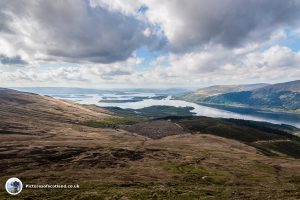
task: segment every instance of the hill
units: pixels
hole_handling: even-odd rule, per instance
[[[158,119],[149,119],[148,114],[143,114],[142,118],[133,115],[129,110],[118,113],[94,106],[84,106],[43,96],[11,90],[0,89],[0,135],[1,139],[0,158],[0,199],[8,199],[12,198],[5,191],[3,184],[9,177],[19,177],[24,184],[79,184],[79,189],[25,189],[13,199],[84,199],[300,199],[300,174],[299,145],[298,138],[290,134],[299,131],[294,127],[231,119],[218,119],[202,117],[165,117]],[[156,108],[142,111],[150,113],[160,109]],[[175,112],[166,108],[165,113]],[[130,112],[131,116],[126,116],[126,112]]]
[[[11,131],[18,131],[20,130],[25,131],[31,134],[42,129],[44,127],[51,128],[51,124],[55,124],[59,125],[65,123],[78,123],[79,121],[86,120],[98,119],[110,117],[110,112],[95,106],[81,106],[72,102],[62,101],[46,96],[42,96],[30,93],[19,92],[15,90],[7,89],[0,88],[0,127],[3,129],[8,129]]]
[[[223,90],[221,94],[217,94],[212,92],[213,95],[208,96],[208,95],[205,96],[197,95],[197,91],[193,93],[193,99],[189,96],[182,96],[182,99],[189,100],[198,103],[213,104],[224,105],[239,106],[255,108],[256,109],[280,111],[285,112],[289,112],[300,113],[300,80],[290,82],[275,84],[257,88],[253,88],[250,90],[246,88],[242,88],[242,91],[235,91]]]
[[[256,90],[256,92],[262,92],[260,93],[267,92],[274,92],[285,91],[298,92],[299,94],[300,90],[300,80],[297,80],[289,82],[275,84],[266,86],[262,88]]]
[[[262,83],[260,84],[255,84],[235,85],[216,85],[208,87],[198,89],[198,90],[184,94],[181,98],[194,102],[200,101],[206,98],[206,97],[219,95],[222,94],[232,92],[247,91],[267,86],[267,84]]]

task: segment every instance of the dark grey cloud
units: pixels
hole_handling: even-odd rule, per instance
[[[28,64],[23,60],[22,60],[20,56],[10,57],[8,57],[4,55],[0,55],[0,63],[4,65],[23,65]]]
[[[155,43],[159,38],[153,35],[147,37],[143,32],[148,25],[132,16],[127,16],[115,11],[110,11],[99,6],[91,7],[89,0],[52,0],[48,1],[40,0],[29,0],[25,1],[19,0],[2,0],[0,3],[0,39],[4,39],[15,49],[21,50],[30,56],[35,55],[38,59],[53,60],[60,60],[72,62],[83,62],[87,61],[92,62],[108,63],[127,59],[132,53],[132,52],[142,46]],[[8,41],[14,37],[16,41]],[[7,37],[7,32],[11,33]]]
[[[9,27],[9,23],[13,22],[12,21],[11,17],[9,16],[4,12],[2,12],[4,11],[0,9],[0,32],[5,33],[11,33],[11,31]]]
[[[202,46],[208,44],[220,44],[226,47],[239,47],[248,42],[257,42],[269,39],[272,32],[276,29],[289,26],[292,27],[300,20],[300,0],[208,0],[190,0],[186,1],[176,0],[164,2],[166,13],[161,15],[160,19],[154,16],[159,14],[160,5],[150,5],[149,14],[156,21],[160,22],[165,29],[168,37],[171,48],[176,51],[184,51]],[[151,12],[151,9],[157,9],[157,12]]]

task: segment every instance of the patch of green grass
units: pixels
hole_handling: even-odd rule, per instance
[[[185,174],[196,174],[201,175],[203,176],[208,175],[209,172],[203,168],[200,167],[195,164],[191,163],[184,163],[180,164],[169,164],[164,168],[174,173]]]
[[[116,107],[112,107],[106,108],[112,112],[116,113],[121,116],[138,116],[143,117],[149,119],[157,119],[164,118],[170,116],[192,116],[193,114],[192,112],[193,108],[191,107],[184,107],[164,106],[149,106],[151,107],[147,107],[139,109],[124,109]]]
[[[268,142],[260,144],[258,145],[264,148],[273,150],[296,158],[300,158],[300,143],[295,141],[276,141],[272,142]]]
[[[263,145],[258,144],[254,143],[249,143],[248,145],[255,147],[257,150],[267,156],[277,156],[279,155],[273,152],[269,149]]]
[[[253,163],[253,165],[254,166],[250,167],[256,171],[261,172],[268,174],[271,174],[275,172],[275,168],[271,165],[257,161],[258,162]]]
[[[83,125],[96,128],[115,128],[119,125],[128,125],[143,121],[144,119],[140,117],[131,117],[132,116],[128,117],[112,118],[108,118],[100,120],[90,120],[81,122],[81,125]]]
[[[210,169],[206,169],[194,163],[188,163],[174,164],[168,163],[165,167],[166,170],[178,175],[182,177],[181,181],[183,181],[187,184],[192,184],[196,182],[204,184],[208,184],[223,185],[228,181],[230,180],[230,175],[226,172],[219,170]]]
[[[300,176],[293,176],[289,178],[288,181],[289,183],[300,184]]]

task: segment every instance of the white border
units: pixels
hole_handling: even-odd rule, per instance
[[[22,190],[23,188],[23,184],[20,179],[16,178],[17,177],[14,177],[10,178],[6,181],[5,188],[7,192],[11,195],[15,195],[19,194]],[[11,193],[8,189],[8,183],[12,181],[17,181],[21,183],[21,189],[16,193]]]

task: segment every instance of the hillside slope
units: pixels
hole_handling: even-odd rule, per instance
[[[271,85],[253,90],[252,91],[234,92],[219,95],[205,98],[202,102],[209,103],[218,104],[237,105],[248,106],[261,109],[271,109],[275,110],[293,112],[300,113],[300,80],[296,81]]]
[[[300,163],[297,143],[292,136],[288,135],[284,130],[292,130],[291,127],[255,124],[238,121],[234,122],[225,120],[209,118],[187,118],[152,120],[128,125],[106,126],[112,122],[117,123],[123,123],[122,118],[115,114],[94,106],[85,106],[28,93],[22,93],[11,90],[1,89],[0,94],[0,199],[8,199],[12,198],[6,192],[3,184],[9,177],[18,177],[26,184],[80,184],[80,189],[25,189],[13,199],[173,199],[300,199]],[[290,146],[290,142],[294,142],[292,148],[283,148],[284,145]],[[87,121],[93,120],[93,123],[82,123]]]
[[[27,130],[31,132],[31,133],[44,127],[51,126],[51,124],[70,123],[77,123],[82,120],[97,119],[106,118],[111,116],[110,112],[95,106],[81,106],[75,103],[58,100],[51,97],[36,95],[36,94],[20,92],[13,90],[0,88],[0,127],[14,131]]]
[[[207,97],[214,96],[226,93],[233,92],[248,91],[263,87],[269,85],[267,84],[262,83],[258,84],[254,84],[236,85],[216,85],[208,87],[201,88],[196,90],[197,91],[190,92],[179,97],[180,98],[186,100],[188,100],[194,102],[200,101],[206,98]]]
[[[276,84],[259,87],[263,85],[257,85],[258,88],[253,87],[251,88],[240,88],[232,90],[221,90],[217,92],[212,91],[207,88],[201,89],[190,94],[180,97],[185,100],[194,102],[198,103],[213,104],[226,105],[237,106],[250,107],[258,109],[276,110],[277,111],[289,112],[300,113],[300,80],[289,82]],[[207,90],[208,92],[199,93],[199,91],[206,91]],[[226,87],[231,89],[231,86]],[[217,87],[215,86],[210,88]]]
[[[300,80],[294,80],[296,81],[292,81],[283,83],[279,83],[266,86],[262,88],[256,90],[256,92],[262,92],[260,93],[267,92],[274,92],[285,91],[298,92],[299,94],[300,90]]]

